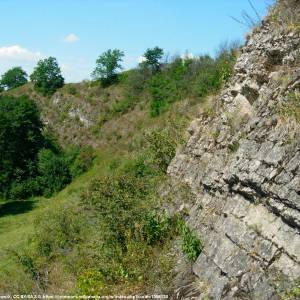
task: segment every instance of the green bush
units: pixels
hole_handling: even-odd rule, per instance
[[[105,289],[106,284],[105,283],[105,279],[103,275],[100,271],[93,269],[89,269],[79,276],[78,280],[77,281],[77,287],[79,291],[80,295],[102,295],[102,294]]]
[[[73,85],[68,85],[67,88],[67,92],[72,95],[74,96],[78,95],[78,92],[75,86]]]
[[[49,261],[73,251],[78,244],[82,239],[82,232],[85,228],[83,222],[87,221],[79,208],[71,202],[72,203],[63,204],[47,209],[41,217],[36,220],[35,225],[36,230],[32,238],[33,251],[32,256],[37,269],[42,268],[44,263],[44,262],[49,263]]]
[[[146,264],[150,269],[152,262],[154,247],[159,247],[170,240],[173,224],[170,217],[164,216],[158,216],[152,208],[155,201],[155,192],[158,178],[157,173],[147,159],[145,155],[141,155],[135,158],[129,159],[119,166],[114,166],[113,172],[94,181],[90,185],[87,191],[82,194],[81,199],[81,203],[86,211],[85,215],[89,216],[89,222],[96,225],[101,234],[101,242],[98,242],[101,251],[97,253],[97,260],[94,264],[99,272],[104,275],[106,286],[115,285],[121,282],[135,282],[138,280],[149,280],[150,275],[144,273]]]
[[[9,193],[9,197],[10,199],[19,200],[26,199],[33,196],[40,195],[42,192],[39,180],[36,176],[35,178],[30,178],[19,182],[17,181],[12,183]]]
[[[143,221],[142,233],[145,240],[148,244],[152,245],[158,242],[163,242],[167,240],[169,236],[172,229],[172,222],[171,218],[170,218],[165,215],[160,216],[156,213],[152,211],[152,212],[146,214]]]
[[[86,146],[79,150],[73,160],[74,161],[69,162],[70,175],[71,175],[73,179],[79,176],[90,169],[92,165],[95,158],[95,153],[92,147],[88,146]]]
[[[32,279],[37,280],[39,279],[39,274],[37,269],[32,258],[29,255],[25,254],[20,254],[22,255],[16,254],[18,260],[23,267],[26,273],[28,273]]]
[[[142,154],[138,156],[133,159],[130,159],[124,162],[122,167],[121,165],[120,170],[120,171],[125,174],[130,175],[134,177],[142,179],[142,178],[156,175],[155,171],[150,163],[149,157],[146,157],[148,156]]]
[[[195,96],[201,99],[211,93],[217,92],[224,82],[228,81],[232,73],[236,55],[235,49],[228,46],[220,52],[218,56],[214,59],[207,55],[201,56],[194,59],[188,59],[176,58],[170,63],[164,66],[160,73],[154,75],[149,79],[150,107],[150,116],[155,117],[167,110],[170,104],[183,99],[186,97]]]
[[[114,114],[123,114],[129,111],[134,107],[135,103],[135,99],[131,98],[128,97],[120,101],[113,104],[111,109],[111,113]]]
[[[83,195],[82,200],[87,208],[91,207],[95,210],[101,212],[103,231],[105,231],[107,235],[107,239],[113,243],[119,243],[124,246],[127,234],[130,234],[134,228],[134,222],[140,217],[140,212],[138,209],[139,202],[143,201],[147,194],[147,185],[142,180],[130,175],[120,174],[122,175],[117,175],[100,178],[99,180],[94,181],[91,187],[87,193]]]
[[[189,260],[194,261],[195,261],[202,251],[204,246],[203,245],[201,241],[189,228],[183,220],[179,220],[178,223],[178,230],[180,234],[182,240],[182,244],[181,246],[182,250],[187,256]]]
[[[146,134],[146,140],[148,144],[149,150],[152,160],[153,164],[161,171],[165,173],[169,164],[174,156],[175,156],[177,144],[176,137],[172,135],[170,131],[166,129],[162,130],[155,130],[151,132]]]
[[[48,149],[42,149],[38,155],[38,169],[40,180],[45,196],[50,196],[54,193],[59,191],[65,187],[71,181],[71,177],[68,166],[64,158],[54,153]]]

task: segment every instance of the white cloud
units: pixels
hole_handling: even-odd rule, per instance
[[[147,60],[144,56],[140,56],[141,57],[138,57],[137,61],[139,62],[137,63],[142,63],[146,61]]]
[[[34,62],[42,58],[42,56],[40,52],[32,52],[18,45],[14,45],[12,46],[8,46],[0,47],[0,59],[3,59],[13,61],[17,61]]]
[[[68,43],[72,43],[76,42],[80,40],[78,36],[73,33],[72,33],[68,35],[64,38],[64,41]]]
[[[194,54],[190,52],[186,52],[179,57],[182,57],[180,58],[184,60],[191,59],[192,59],[196,56],[192,55]]]

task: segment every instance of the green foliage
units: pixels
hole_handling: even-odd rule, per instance
[[[194,261],[195,261],[202,251],[204,246],[203,245],[201,241],[189,228],[183,220],[179,220],[178,223],[178,230],[180,234],[182,240],[182,244],[181,246],[182,250],[187,256],[189,260]]]
[[[206,55],[198,57],[194,59],[188,59],[176,58],[163,69],[160,73],[152,75],[152,76],[149,80],[149,92],[151,97],[150,106],[150,116],[155,117],[166,111],[170,105],[175,102],[191,96],[197,97],[201,99],[209,94],[216,92],[231,76],[236,55],[235,49],[226,48],[221,51],[216,59],[214,59]]]
[[[168,79],[164,78],[163,74],[159,74],[151,78],[151,80],[149,86],[149,90],[151,95],[150,110],[150,114],[153,118],[161,114],[166,108],[168,104],[168,102],[173,102],[175,101],[169,101],[174,99],[169,97],[171,96],[170,95],[174,96],[173,95],[174,88],[172,88],[171,83]]]
[[[92,73],[92,77],[96,80],[100,80],[103,86],[107,86],[111,84],[116,82],[118,78],[117,75],[117,70],[122,68],[121,64],[122,60],[122,56],[123,58],[125,53],[117,49],[110,49],[100,55],[96,61],[96,67],[94,71]]]
[[[121,282],[130,282],[145,281],[150,280],[151,275],[144,272],[146,266],[151,267],[154,248],[160,247],[170,239],[175,227],[173,220],[165,215],[157,215],[154,209],[154,197],[158,175],[149,162],[146,155],[142,155],[133,159],[129,159],[119,166],[115,166],[110,174],[93,181],[81,197],[81,202],[86,212],[83,214],[89,216],[89,222],[98,228],[101,233],[101,240],[94,247],[102,249],[97,252],[97,260],[93,259],[93,265],[98,268],[87,272],[83,272],[78,281],[78,286],[81,291],[87,289],[91,292],[98,291],[101,295],[104,286],[109,287]],[[99,283],[93,279],[100,277]]]
[[[67,85],[66,89],[67,87],[67,92],[72,95],[74,96],[78,95],[78,92],[75,86],[73,85]]]
[[[42,192],[39,179],[37,177],[33,177],[31,178],[25,179],[17,181],[14,181],[11,185],[9,193],[9,198],[13,199],[18,200],[26,199],[33,196],[40,195]]]
[[[34,263],[33,259],[29,256],[25,254],[20,255],[16,254],[17,258],[22,266],[24,267],[26,273],[27,273],[35,280],[37,280],[39,276],[38,272],[34,264]]]
[[[157,72],[160,70],[161,66],[161,60],[164,54],[164,50],[158,47],[155,47],[151,49],[150,48],[146,50],[146,51],[143,55],[145,61],[140,64],[141,67],[150,69],[153,72]]]
[[[170,236],[170,232],[172,229],[172,219],[169,217],[165,215],[160,216],[156,213],[153,211],[145,215],[143,222],[142,233],[145,240],[148,244],[152,245],[158,242],[163,242],[168,239],[169,234]]]
[[[135,99],[131,98],[126,98],[118,102],[114,103],[111,109],[111,113],[114,114],[123,114],[127,112],[133,108],[135,104]]]
[[[129,174],[129,175],[121,174],[123,175],[116,175],[112,177],[103,177],[93,183],[92,187],[82,199],[87,207],[91,207],[100,212],[102,216],[103,228],[107,235],[106,240],[112,243],[117,242],[123,245],[126,239],[126,237],[134,227],[134,223],[139,216],[138,205],[146,196],[148,187],[143,181]]]
[[[92,147],[88,146],[87,146],[78,150],[78,151],[71,161],[68,162],[70,173],[73,179],[79,176],[90,169],[92,165],[95,158],[95,153]]]
[[[77,281],[77,287],[81,295],[101,295],[103,292],[105,288],[105,280],[103,275],[100,271],[93,269],[89,269],[79,276],[78,280]]]
[[[294,300],[299,299],[300,295],[300,282],[299,278],[293,282],[291,287],[287,289],[286,289],[284,293],[280,299],[285,300]]]
[[[35,89],[43,94],[44,96],[53,94],[56,90],[64,85],[64,79],[62,76],[57,60],[53,57],[48,57],[50,58],[44,59],[39,61],[33,72],[30,76],[31,80],[34,84]]]
[[[40,182],[42,186],[45,196],[50,196],[54,193],[59,191],[64,188],[67,184],[71,182],[71,177],[68,166],[64,158],[54,153],[49,149],[42,149],[38,154],[38,171],[40,178]]]
[[[0,98],[0,151],[1,155],[0,160],[0,194],[4,197],[9,197],[9,191],[13,182],[20,182],[29,179],[35,172],[35,163],[39,149],[42,147],[44,140],[42,134],[42,125],[39,112],[35,104],[26,97],[16,98],[6,96]],[[20,187],[14,187],[14,190],[20,190]]]
[[[43,217],[36,220],[36,231],[33,237],[33,241],[36,248],[36,254],[47,259],[57,256],[64,252],[70,251],[73,247],[80,240],[81,236],[80,235],[83,223],[82,217],[79,210],[70,203],[65,204],[67,205],[58,206],[53,210],[48,209],[46,212],[47,218]]]
[[[0,97],[0,149],[1,153],[0,162],[0,196],[4,198],[17,199],[24,199],[36,195],[44,194],[48,196],[55,192],[59,191],[67,185],[74,178],[82,174],[90,168],[95,156],[92,148],[86,147],[80,149],[73,155],[72,159],[66,157],[59,148],[55,140],[49,131],[42,131],[43,127],[36,104],[26,97],[15,98],[8,96]]]
[[[15,88],[23,85],[27,83],[27,73],[20,67],[15,67],[13,68],[12,68],[3,74],[0,81],[0,86],[5,87],[3,88],[10,89]]]
[[[287,97],[286,101],[279,105],[277,109],[277,112],[283,117],[287,119],[293,119],[295,122],[300,123],[300,95],[296,93],[292,92],[288,94]]]
[[[175,155],[177,146],[179,141],[176,140],[176,136],[172,135],[171,131],[167,129],[162,130],[155,130],[149,133],[147,133],[145,137],[148,144],[150,155],[153,163],[158,169],[164,173],[166,172],[168,166],[172,159]]]
[[[228,149],[232,152],[237,152],[238,148],[239,150],[240,145],[238,141],[234,141],[234,142],[228,145]]]

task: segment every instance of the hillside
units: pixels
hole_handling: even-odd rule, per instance
[[[180,215],[166,214],[160,209],[177,194],[161,196],[160,192],[170,185],[166,169],[176,150],[186,139],[185,129],[189,121],[202,111],[209,113],[212,102],[212,94],[217,93],[230,77],[237,49],[223,48],[216,60],[206,56],[193,59],[176,58],[163,66],[161,71],[153,74],[141,68],[121,73],[118,82],[108,87],[101,87],[100,82],[85,82],[77,84],[68,84],[58,90],[51,96],[43,96],[35,90],[31,83],[3,92],[3,96],[27,96],[35,102],[41,113],[45,131],[51,133],[66,151],[75,145],[82,147],[88,145],[94,146],[96,157],[92,169],[74,180],[66,189],[49,199],[41,197],[15,201],[11,199],[1,203],[1,240],[5,241],[0,247],[1,280],[0,290],[6,292],[32,293],[95,294],[150,292],[161,285],[166,293],[173,287],[173,265],[181,250],[173,252],[172,247],[174,238],[178,242],[180,233],[178,227]],[[200,242],[181,221],[185,236],[195,239],[195,248],[191,253],[193,260],[200,249]],[[192,198],[189,189],[183,184],[178,184],[178,193]],[[149,274],[144,274],[145,264],[149,270]]]
[[[194,120],[189,127],[190,137],[184,149],[178,152],[168,168],[169,174],[189,184],[195,192],[197,199],[193,206],[189,207],[190,214],[188,223],[195,229],[204,242],[205,248],[191,268],[195,278],[178,290],[178,295],[198,295],[195,289],[195,282],[200,288],[199,294],[214,299],[299,299],[300,254],[299,157],[299,125],[300,75],[299,71],[300,63],[299,3],[295,1],[279,1],[277,6],[259,28],[254,29],[248,37],[235,66],[235,74],[230,83],[230,87],[224,89],[216,99],[214,114],[208,118],[202,116]],[[280,291],[284,291],[294,284],[292,289],[280,296]]]
[[[119,81],[108,87],[101,87],[99,82],[91,81],[66,85],[51,96],[41,96],[30,83],[1,94],[15,96],[28,95],[39,107],[46,131],[52,132],[63,148],[91,145],[97,153],[92,168],[72,181],[65,189],[49,198],[33,197],[26,200],[0,201],[0,294],[90,295],[168,295],[172,299],[299,299],[300,295],[300,184],[299,154],[300,90],[300,4],[294,0],[279,0],[267,17],[248,34],[245,45],[240,48],[224,47],[215,60],[205,55],[194,59],[176,58],[163,66],[160,72],[152,74],[139,69],[119,73]]]

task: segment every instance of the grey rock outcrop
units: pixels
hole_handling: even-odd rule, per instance
[[[205,247],[192,268],[198,286],[205,285],[206,289],[199,288],[198,299],[206,299],[279,299],[279,293],[300,277],[300,135],[299,126],[293,115],[293,107],[288,111],[291,96],[300,101],[299,93],[300,85],[299,60],[300,33],[274,27],[267,19],[262,25],[251,34],[242,50],[235,67],[235,74],[231,81],[215,101],[215,115],[208,117],[202,115],[192,122],[188,130],[190,137],[185,147],[179,151],[167,170],[170,175],[189,184],[198,199],[190,211],[188,222],[204,243]]]

